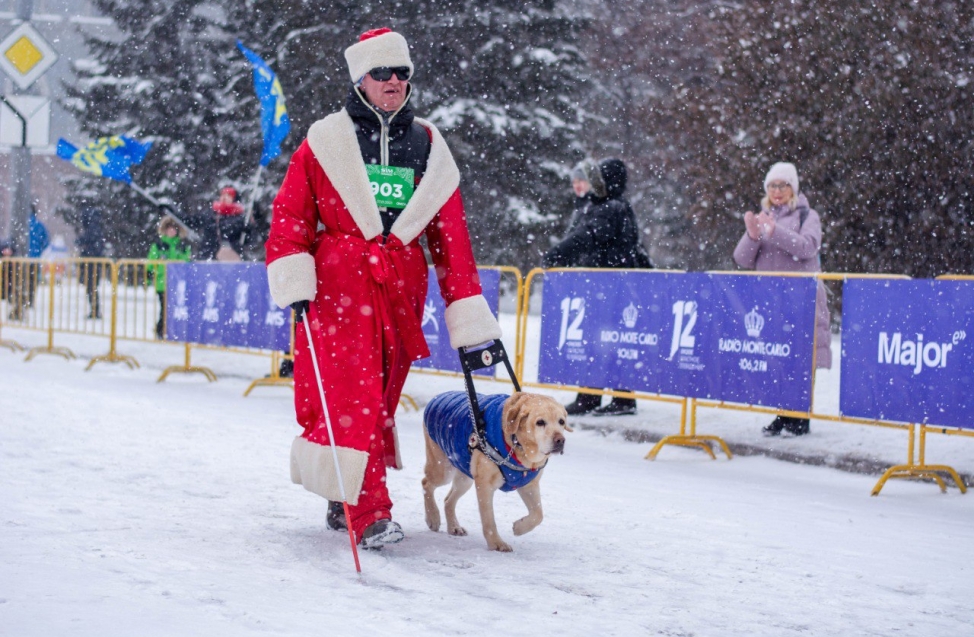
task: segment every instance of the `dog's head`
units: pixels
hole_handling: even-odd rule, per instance
[[[564,407],[550,397],[538,394],[517,392],[505,401],[503,412],[503,428],[506,441],[514,448],[519,460],[526,465],[541,465],[552,454],[564,452],[565,437],[563,433],[572,431],[567,422],[567,413]]]

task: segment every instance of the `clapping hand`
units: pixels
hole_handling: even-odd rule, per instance
[[[761,231],[758,226],[757,217],[751,210],[744,213],[744,219],[747,235],[754,240],[759,240],[761,236]]]
[[[774,232],[776,223],[773,215],[768,210],[762,210],[756,217],[756,221],[762,238],[770,238]]]

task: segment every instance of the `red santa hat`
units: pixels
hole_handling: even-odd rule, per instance
[[[361,34],[359,41],[346,49],[344,53],[348,66],[352,82],[357,83],[372,69],[380,67],[409,67],[411,76],[414,68],[409,55],[409,47],[404,37],[388,28],[384,27],[371,30]]]

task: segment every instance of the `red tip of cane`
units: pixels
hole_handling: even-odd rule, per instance
[[[348,502],[343,500],[343,506],[347,528],[349,535],[352,552],[357,573],[362,573],[357,549],[357,543],[351,522],[351,517]]]

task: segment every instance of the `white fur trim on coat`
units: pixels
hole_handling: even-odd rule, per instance
[[[468,347],[501,338],[502,332],[498,323],[485,299],[482,295],[476,295],[455,301],[447,307],[444,316],[450,337],[451,347],[455,349],[462,347]]]
[[[296,253],[276,260],[269,264],[267,268],[269,290],[274,301],[280,308],[286,308],[295,302],[303,300],[312,301],[316,297],[317,282],[314,257],[309,253]]]
[[[409,53],[408,43],[401,34],[394,32],[388,32],[381,35],[362,40],[346,48],[344,54],[352,82],[358,82],[366,73],[375,68],[382,67],[409,67],[411,76],[414,68]]]
[[[342,501],[342,495],[338,482],[331,447],[314,443],[298,435],[292,443],[290,465],[290,470],[292,482],[303,485],[307,490],[333,501]],[[369,456],[367,452],[357,450],[346,447],[337,447],[337,453],[343,481],[345,494],[350,505],[357,505],[363,483]]]
[[[382,220],[370,186],[352,120],[344,109],[318,121],[310,127],[307,138],[311,150],[366,240],[370,240],[382,233]],[[460,174],[449,148],[439,131],[427,121],[415,117],[416,122],[430,130],[432,134],[431,149],[426,172],[411,199],[394,224],[391,230],[404,244],[408,244],[419,236],[459,186]]]

